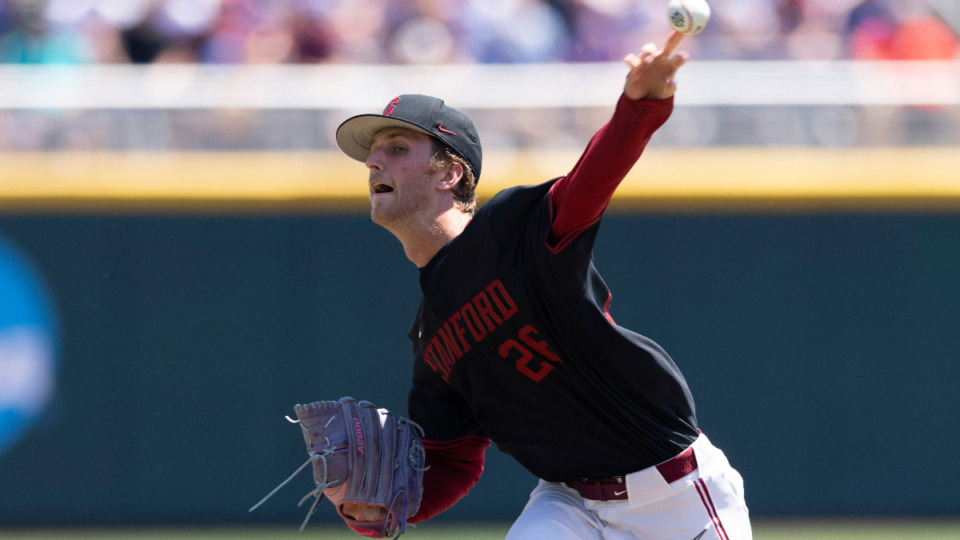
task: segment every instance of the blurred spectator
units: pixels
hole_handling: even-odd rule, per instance
[[[8,0],[3,7],[3,15],[8,26],[0,40],[0,61],[7,63],[34,64],[65,63],[81,63],[91,58],[84,36],[74,28],[66,27],[56,27],[48,20],[46,11],[47,3],[43,0]]]
[[[0,63],[14,63],[389,64],[572,62],[615,62],[650,41],[663,43],[671,31],[666,18],[667,0],[0,0]],[[682,44],[698,60],[949,60],[960,56],[957,32],[933,11],[928,0],[709,0],[714,15],[706,31]],[[124,148],[153,149],[181,145],[192,148],[311,148],[329,144],[327,131],[318,130],[312,116],[296,111],[261,111],[215,108],[204,112],[140,111],[0,111],[0,149]],[[840,129],[809,127],[819,141],[856,140],[866,144],[957,141],[960,136],[960,119],[957,107],[910,106],[893,108],[880,106],[839,113],[846,123]],[[564,111],[530,120],[526,111],[489,111],[487,132],[494,146],[559,147],[589,136],[605,110]],[[721,122],[733,122],[730,132],[767,137],[763,129],[736,128],[740,119],[719,114],[697,116],[711,118],[695,136],[676,132],[677,141],[713,141]],[[760,121],[759,126],[774,126],[798,140],[807,135],[796,109],[785,113],[786,121]],[[140,120],[158,123],[157,129],[140,129]],[[921,81],[926,88],[939,82]]]
[[[197,35],[198,60],[205,63],[249,63],[266,64],[287,63],[295,61],[295,47],[294,26],[289,23],[293,20],[290,3],[271,1],[258,2],[251,0],[234,0],[221,2],[205,21],[202,34]]]
[[[885,0],[864,0],[850,12],[845,30],[847,38],[846,53],[849,58],[860,60],[883,60],[890,59],[892,55],[890,50],[897,24],[892,11]]]
[[[864,0],[849,13],[846,30],[848,37],[848,54],[850,58],[861,60],[948,60],[958,58],[960,42],[955,31],[940,18],[923,2],[909,0],[897,2],[885,0]]]
[[[386,2],[375,0],[332,0],[325,14],[334,40],[333,53],[329,59],[333,62],[346,63],[388,63],[382,40],[386,29]]]
[[[661,10],[665,21],[666,6],[665,2],[656,2],[663,8],[652,11],[648,2],[625,0],[572,0],[559,13],[564,15],[566,24],[571,35],[571,47],[568,59],[576,61],[607,61],[621,58],[628,50],[634,50],[655,37],[648,38],[644,34],[650,27],[655,15],[660,15]],[[661,40],[668,34],[668,28],[664,25]]]
[[[317,63],[325,61],[331,56],[333,48],[333,38],[324,19],[313,12],[310,7],[302,4],[296,6],[292,14],[291,30],[294,43],[294,54],[291,61],[298,63]]]
[[[891,55],[893,60],[949,60],[958,58],[958,47],[960,43],[955,32],[924,3],[912,2],[904,2],[899,5],[899,22],[892,37],[891,48]]]
[[[389,55],[387,61],[403,64],[426,64],[471,62],[472,58],[467,51],[467,39],[463,38],[470,30],[470,25],[465,24],[465,6],[463,2],[451,2],[447,0],[416,0],[411,2],[394,4],[386,15],[388,36],[386,46]]]
[[[466,31],[467,46],[474,59],[483,63],[516,63],[561,61],[567,58],[570,45],[569,29],[560,13],[548,3],[540,0],[466,0],[466,18],[469,22]]]
[[[565,61],[615,61],[649,41],[663,41],[668,33],[665,0],[0,0],[0,61],[10,63],[66,62],[292,63],[511,63]],[[706,32],[683,44],[701,59],[904,59],[957,57],[957,33],[920,0],[710,0],[714,16]]]
[[[785,50],[785,58],[792,58],[814,60],[832,60],[844,57],[843,39],[844,29],[844,18],[858,0],[840,0],[836,1],[818,0],[781,1],[781,21],[793,25],[782,24],[783,34],[783,46]]]
[[[202,38],[206,34],[220,13],[221,7],[221,0],[168,0],[161,2],[148,4],[148,9],[139,12],[139,22],[126,28],[122,33],[123,42],[132,62],[137,63],[168,62],[183,62],[190,63],[200,61],[198,47]],[[99,4],[117,0],[100,0]]]

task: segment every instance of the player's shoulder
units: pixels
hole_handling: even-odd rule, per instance
[[[557,179],[539,184],[516,186],[502,190],[494,196],[479,209],[474,219],[477,223],[488,223],[493,232],[512,236],[532,220],[543,219],[549,220],[549,212],[547,203],[549,189]]]
[[[478,212],[495,213],[520,211],[524,212],[545,199],[550,188],[559,179],[554,179],[543,183],[534,185],[523,185],[511,187],[500,191],[481,207]]]
[[[503,239],[505,234],[509,236],[515,235],[527,223],[536,216],[549,212],[547,208],[547,194],[555,180],[540,184],[516,186],[505,189],[496,194],[479,209],[474,217],[474,222],[487,224],[498,238]],[[542,208],[545,212],[537,212],[538,208]]]

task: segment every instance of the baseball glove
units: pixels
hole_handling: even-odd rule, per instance
[[[300,506],[311,497],[315,498],[300,529],[302,531],[324,496],[334,504],[338,513],[352,530],[364,536],[380,538],[389,537],[397,538],[405,531],[407,519],[415,514],[420,507],[425,457],[418,426],[408,419],[395,416],[385,409],[379,409],[370,402],[344,397],[337,401],[321,401],[293,407],[298,420],[287,419],[301,426],[309,459],[286,480],[250,509],[254,510],[311,464],[316,488],[301,499]],[[343,513],[343,506],[350,503],[383,508],[385,518],[378,521],[359,521]]]

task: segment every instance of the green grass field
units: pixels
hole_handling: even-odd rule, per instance
[[[361,537],[340,526],[311,526],[301,535],[297,530],[298,524],[291,524],[290,528],[185,528],[151,529],[0,529],[0,540],[95,540],[151,540],[158,539],[209,540],[286,540],[315,538],[323,540],[357,540]],[[848,521],[797,520],[793,521],[761,521],[754,524],[754,539],[762,540],[960,540],[960,521],[922,521],[868,520]],[[503,538],[509,525],[474,524],[452,525],[425,526],[408,530],[402,538],[406,540],[494,540]]]

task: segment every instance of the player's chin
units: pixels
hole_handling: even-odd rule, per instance
[[[384,227],[388,227],[391,224],[397,221],[396,213],[391,205],[387,204],[383,201],[375,201],[371,201],[371,211],[370,213],[371,219],[374,223]]]
[[[383,200],[380,196],[375,196],[370,198],[371,208],[371,212],[380,214],[387,213],[389,205],[387,201]]]

